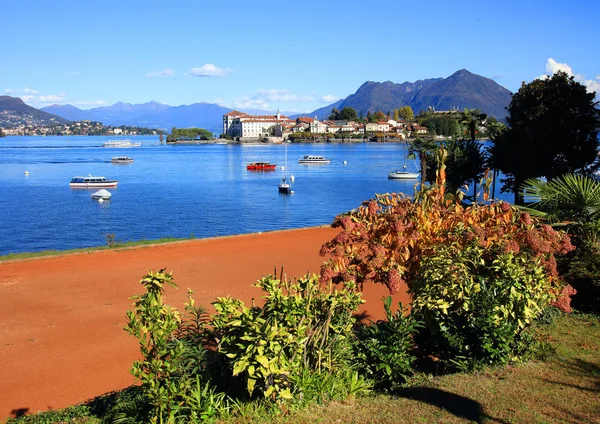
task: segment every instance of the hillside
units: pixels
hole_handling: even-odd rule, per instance
[[[39,110],[27,105],[19,98],[8,96],[0,96],[0,126],[5,127],[10,127],[20,125],[47,125],[64,124],[69,123],[69,120],[47,112]]]
[[[364,116],[369,112],[373,113],[380,110],[385,113],[406,105],[411,106],[415,114],[432,106],[436,110],[448,110],[454,108],[462,109],[467,108],[472,109],[477,108],[490,115],[502,120],[507,116],[505,108],[511,101],[511,92],[494,81],[463,69],[456,72],[447,78],[440,78],[420,80],[413,83],[407,82],[399,84],[388,81],[383,83],[370,81],[366,82],[353,94],[342,100],[303,116],[316,116],[322,119],[327,117],[333,108],[341,109],[345,107],[351,107]]]

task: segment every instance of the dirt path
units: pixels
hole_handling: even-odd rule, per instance
[[[30,413],[69,406],[110,391],[121,389],[135,382],[128,372],[139,351],[135,340],[124,331],[125,313],[131,306],[130,297],[142,291],[139,281],[149,270],[155,271],[166,267],[180,288],[167,290],[167,303],[182,310],[188,287],[194,290],[197,304],[208,306],[218,296],[239,297],[247,302],[262,295],[259,289],[250,286],[258,279],[284,263],[286,274],[296,276],[318,271],[323,260],[318,254],[321,245],[335,236],[337,230],[329,228],[307,229],[182,242],[117,251],[102,251],[0,263],[0,420],[23,411]],[[367,301],[364,309],[374,318],[381,318],[383,311],[380,298],[388,292],[382,287],[368,289],[364,296]]]

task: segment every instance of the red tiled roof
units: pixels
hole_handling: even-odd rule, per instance
[[[245,113],[234,110],[231,111],[225,114],[225,116],[248,116]]]

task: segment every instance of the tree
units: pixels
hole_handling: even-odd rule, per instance
[[[333,108],[328,118],[330,120],[339,120],[341,119],[339,110],[335,108]]]
[[[367,122],[372,122],[372,116],[370,112],[371,111],[367,111],[367,115],[366,118]]]
[[[411,122],[414,120],[414,113],[411,107],[407,105],[408,106],[404,106],[399,109],[399,116],[406,121]]]
[[[575,81],[573,77],[559,71],[549,78],[535,80],[527,84],[523,83],[518,92],[514,94],[507,109],[509,114],[507,120],[510,128],[496,139],[491,149],[492,163],[508,177],[503,182],[502,191],[513,191],[515,195],[515,203],[520,204],[524,202],[519,190],[524,181],[530,178],[544,177],[549,180],[568,173],[577,173],[590,174],[599,167],[597,151],[599,146],[598,133],[600,126],[600,113],[597,108],[598,102],[594,101],[595,93],[587,93],[585,86]]]
[[[421,138],[416,138],[412,143],[408,152],[414,157],[415,153],[418,157],[420,162],[421,184],[424,185],[427,180],[427,159],[430,154],[437,148],[437,144],[431,140],[425,140]]]
[[[486,168],[486,157],[483,146],[479,142],[470,140],[459,140],[454,138],[443,143],[447,152],[447,157],[445,161],[446,169],[446,183],[450,191],[455,191],[465,184],[469,185],[473,182],[474,186],[473,199],[475,200],[477,189],[476,183],[481,179]],[[437,168],[437,162],[434,157],[428,155],[427,160],[428,170],[435,171]],[[428,182],[435,182],[435,172],[428,173]]]
[[[377,121],[382,121],[386,120],[386,115],[380,110],[373,114],[373,117],[377,123]]]
[[[478,109],[468,109],[464,108],[460,122],[466,129],[471,141],[475,141],[478,133],[479,128],[483,123],[487,117],[487,115],[483,113]]]
[[[398,109],[394,109],[393,118],[396,121],[400,120],[398,119],[400,118]]]
[[[0,137],[5,137],[5,135],[1,127],[0,129]]]
[[[340,111],[339,115],[341,120],[350,121],[356,121],[358,118],[357,113],[355,109],[350,107],[345,107]]]

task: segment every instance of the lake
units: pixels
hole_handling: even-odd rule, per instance
[[[377,193],[396,192],[413,193],[416,181],[389,180],[386,174],[404,164],[404,145],[395,143],[295,144],[161,145],[157,136],[128,137],[142,146],[128,149],[101,147],[102,143],[115,137],[94,136],[18,137],[0,137],[0,255],[55,249],[59,250],[106,245],[108,235],[113,235],[117,241],[134,241],[166,237],[201,238],[330,224],[336,215],[353,209]],[[119,180],[118,188],[110,190],[113,199],[101,203],[91,199],[92,189],[71,189],[68,184],[72,177],[90,174]],[[268,172],[246,171],[246,164],[255,161],[266,161],[278,164],[277,170]],[[307,154],[324,156],[333,160],[329,165],[300,165],[298,159]],[[294,177],[293,195],[279,194],[277,187],[284,174]],[[111,157],[129,155],[135,162],[130,164],[111,164]],[[409,161],[409,169],[417,169],[416,163]]]

